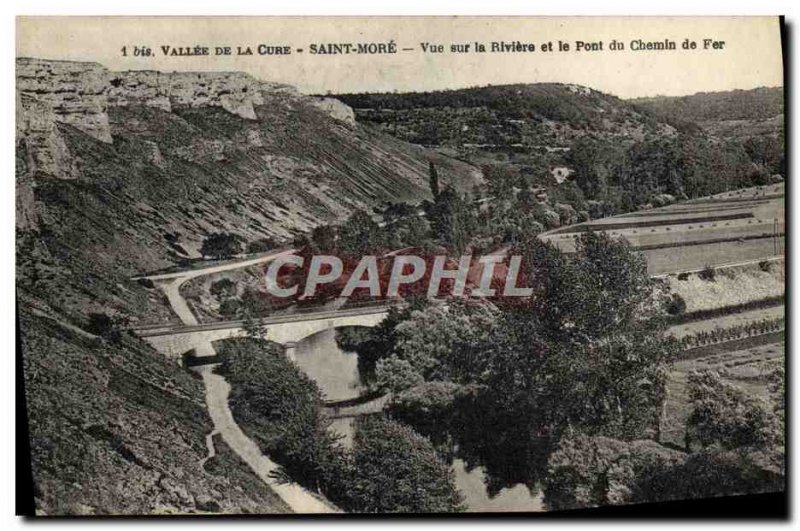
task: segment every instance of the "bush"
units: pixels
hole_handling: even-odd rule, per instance
[[[343,484],[347,466],[344,450],[335,443],[335,436],[328,431],[329,421],[323,412],[322,396],[316,385],[291,362],[277,345],[253,338],[236,338],[217,342],[217,349],[223,361],[218,371],[225,376],[231,387],[229,402],[235,419],[249,437],[256,441],[262,451],[282,466],[291,479],[307,488],[325,493],[335,502],[348,491]]]
[[[211,294],[217,298],[217,300],[222,301],[236,295],[237,285],[236,287],[236,282],[226,278],[224,278],[212,283],[209,290]]]
[[[207,236],[201,245],[200,252],[204,257],[208,256],[213,258],[220,259],[229,258],[241,252],[242,247],[239,239],[236,235],[228,233],[214,233]]]
[[[689,394],[692,406],[692,411],[687,422],[687,448],[694,440],[704,447],[714,445],[728,449],[746,446],[765,448],[771,445],[783,443],[782,429],[775,416],[766,403],[723,381],[716,372],[706,371],[704,372],[692,372],[689,376]]]
[[[683,314],[686,310],[687,306],[686,302],[680,294],[673,293],[669,301],[668,301],[666,309],[667,313],[674,316]]]
[[[113,342],[117,342],[121,341],[124,327],[128,325],[128,319],[121,316],[110,316],[104,313],[88,313],[89,321],[86,330],[95,335],[100,336]]]
[[[710,266],[706,266],[703,270],[698,273],[698,277],[703,280],[711,282],[715,281],[716,273],[714,269]]]
[[[379,416],[359,418],[356,430],[353,453],[353,475],[349,482],[349,509],[356,512],[379,513],[395,512],[410,513],[430,513],[453,512],[463,510],[461,495],[455,485],[454,473],[437,455],[432,443],[408,426]]]

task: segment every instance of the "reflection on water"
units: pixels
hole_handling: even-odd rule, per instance
[[[297,364],[308,376],[314,380],[322,391],[326,400],[340,400],[354,398],[360,395],[364,388],[361,384],[359,377],[357,354],[342,351],[335,342],[335,329],[329,329],[310,336],[297,343],[295,354]]]
[[[535,512],[544,510],[541,493],[533,497],[523,484],[501,490],[493,499],[488,496],[486,486],[484,482],[484,471],[479,466],[468,471],[463,460],[455,459],[452,466],[455,477],[456,486],[463,496],[467,512]],[[344,437],[339,441],[347,448],[352,448],[355,423],[355,418],[350,417],[333,420],[331,430]]]
[[[456,486],[464,497],[464,502],[469,512],[502,512],[525,511],[531,512],[544,510],[541,493],[533,497],[527,488],[521,484],[501,490],[494,498],[489,498],[484,481],[484,473],[482,468],[477,467],[468,472],[463,461],[455,458],[452,468],[455,474]]]
[[[296,362],[304,372],[316,381],[328,400],[340,400],[356,397],[364,391],[364,386],[360,383],[356,355],[341,350],[335,342],[335,330],[326,330],[303,340],[296,345]],[[460,459],[455,459],[452,468],[454,472],[456,485],[464,497],[467,510],[471,512],[491,512],[540,511],[544,510],[540,494],[532,497],[524,484],[504,489],[493,498],[488,496],[484,482],[484,473],[482,468],[477,467],[468,472]],[[356,418],[351,417],[333,420],[331,430],[342,436],[341,444],[348,448],[352,447]]]

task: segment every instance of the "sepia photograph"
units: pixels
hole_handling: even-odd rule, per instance
[[[34,517],[354,515],[558,516],[643,514],[643,508],[677,517],[676,507],[720,517],[719,500],[762,517],[786,517],[786,383],[786,25],[782,17],[187,17],[19,16],[16,20],[15,87],[15,275],[17,343],[17,513]]]

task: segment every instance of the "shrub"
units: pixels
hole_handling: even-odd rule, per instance
[[[782,429],[775,416],[766,403],[723,381],[717,373],[711,371],[695,372],[689,374],[689,394],[692,406],[692,411],[687,422],[687,448],[694,440],[704,447],[714,445],[729,449],[745,446],[764,448],[774,444],[783,444]]]
[[[212,283],[209,290],[211,294],[215,296],[218,300],[223,301],[231,297],[235,296],[237,287],[235,282],[227,278],[224,278]]]
[[[710,266],[706,266],[703,270],[698,273],[698,277],[703,280],[711,282],[715,281],[716,275],[716,271]]]
[[[667,308],[666,309],[667,313],[674,316],[683,314],[686,310],[687,305],[685,301],[682,296],[674,292],[667,304]]]
[[[200,251],[201,255],[219,259],[229,258],[232,256],[241,252],[241,243],[239,239],[236,235],[228,233],[214,233],[206,237],[202,244]]]
[[[100,336],[113,342],[121,342],[123,329],[128,323],[128,319],[121,316],[110,316],[104,313],[88,313],[89,321],[86,330],[93,334]]]
[[[411,513],[430,513],[453,512],[463,510],[461,495],[455,485],[454,472],[441,461],[431,443],[408,426],[379,416],[361,418],[357,424],[353,452],[353,473],[349,488],[349,507],[351,511],[374,513],[396,512]]]

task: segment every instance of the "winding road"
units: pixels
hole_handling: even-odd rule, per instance
[[[207,408],[214,427],[210,435],[219,434],[225,442],[253,471],[268,486],[296,513],[332,513],[341,512],[328,501],[296,484],[282,483],[275,477],[280,466],[263,454],[257,444],[245,434],[236,422],[229,407],[228,401],[230,386],[223,376],[213,372],[215,365],[203,365],[193,369],[201,376],[205,386]],[[246,260],[241,260],[195,270],[138,277],[151,279],[166,295],[172,308],[186,326],[197,326],[199,323],[180,293],[180,286],[190,279],[223,271],[269,262],[277,257],[292,253],[293,249],[283,250]],[[202,357],[216,355],[213,346],[209,340],[196,344],[196,355]],[[210,448],[209,455],[213,455]]]

